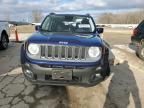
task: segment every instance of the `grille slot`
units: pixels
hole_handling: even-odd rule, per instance
[[[79,48],[77,46],[75,49],[75,53],[74,58],[78,59],[79,52]]]
[[[49,54],[46,56],[51,57],[52,57],[52,46],[47,46],[48,48],[47,52],[48,51],[47,53]]]
[[[68,58],[72,58],[72,47],[69,47],[68,50]]]
[[[87,49],[86,47],[82,47],[68,46],[56,45],[58,46],[50,45],[42,45],[41,48],[41,58],[52,59],[58,59],[73,60],[83,60],[87,58],[86,53],[87,53]]]
[[[85,54],[87,54],[86,49],[87,48],[82,48],[81,53],[82,53],[81,56],[82,59],[85,59],[87,55]]]
[[[59,54],[59,47],[57,46],[55,46],[55,57],[58,58]]]
[[[45,50],[46,50],[45,46],[41,46],[41,57],[45,57]]]

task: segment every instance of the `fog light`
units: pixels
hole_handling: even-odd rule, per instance
[[[102,68],[101,67],[97,67],[96,70],[101,70]]]
[[[33,78],[33,72],[29,70],[25,70],[25,73],[28,77]]]
[[[98,73],[94,75],[97,77],[101,77],[100,73]]]

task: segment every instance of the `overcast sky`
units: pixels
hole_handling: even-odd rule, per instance
[[[10,17],[11,19],[22,20],[29,20],[30,17],[33,9],[34,11],[35,9],[40,10],[45,14],[47,14],[51,12],[55,12],[64,13],[62,12],[69,13],[97,13],[108,12],[127,11],[144,8],[144,1],[142,0],[0,0],[0,19],[5,19],[6,17]]]

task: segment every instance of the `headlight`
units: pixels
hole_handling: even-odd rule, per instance
[[[29,44],[28,46],[28,50],[30,54],[35,55],[37,55],[39,53],[40,49],[38,45],[36,44]]]
[[[93,58],[101,57],[101,52],[99,48],[97,47],[90,47],[88,51],[89,56]]]

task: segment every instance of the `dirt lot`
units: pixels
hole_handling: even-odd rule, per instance
[[[115,34],[125,34],[130,35],[132,33],[132,29],[128,29],[118,28],[113,29],[111,28],[104,28],[104,31],[107,33],[111,33],[111,32]],[[23,26],[17,26],[17,29],[19,33],[31,33],[35,31],[35,25],[25,25]],[[11,27],[11,32],[14,33],[14,27]]]
[[[111,45],[114,44],[126,44],[130,43],[130,36],[132,35],[133,29],[126,29],[118,28],[114,29],[110,28],[104,28],[104,37]],[[29,26],[25,25],[27,26],[17,26],[18,33],[19,39],[20,41],[24,41],[25,40],[34,32],[35,32],[35,26],[33,25],[27,25]],[[15,35],[14,28],[11,28],[11,34],[10,38],[11,40],[15,40]],[[113,40],[115,41],[111,41],[111,39]]]
[[[113,33],[105,32],[104,39],[108,41],[112,47],[112,51],[115,57],[115,65],[111,67],[112,71],[111,76],[107,79],[99,84],[93,87],[89,87],[69,86],[65,87],[57,86],[37,86],[33,85],[26,80],[23,75],[21,70],[19,61],[20,57],[20,49],[21,43],[15,43],[11,42],[7,51],[0,51],[0,104],[0,108],[144,108],[144,87],[143,83],[144,79],[144,62],[138,58],[135,54],[134,50],[133,50],[128,46],[130,35],[126,34]]]
[[[18,26],[16,27],[19,34],[20,33],[31,33],[35,31],[35,26],[33,25],[24,25],[22,26]],[[11,27],[10,29],[11,33],[14,33],[15,29],[15,27]]]

